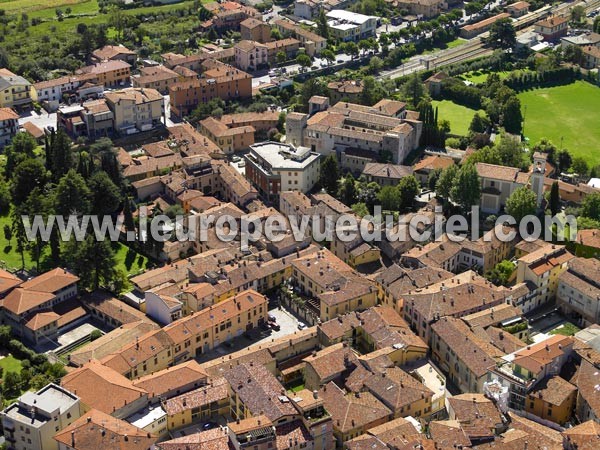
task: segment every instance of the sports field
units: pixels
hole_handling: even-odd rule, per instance
[[[569,85],[547,88],[533,89],[519,94],[525,119],[524,134],[533,144],[543,137],[550,139],[555,145],[560,146],[562,137],[562,147],[569,150],[573,156],[581,156],[587,159],[590,166],[600,164],[600,88],[584,81],[578,81]]]

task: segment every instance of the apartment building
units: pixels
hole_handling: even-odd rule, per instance
[[[582,48],[583,54],[583,67],[587,69],[592,69],[600,67],[600,47],[596,46],[587,46]]]
[[[202,70],[201,79],[192,80],[176,83],[169,88],[170,102],[172,114],[178,117],[183,117],[188,115],[197,107],[200,102],[205,103],[215,98],[220,98],[224,100],[252,98],[252,76],[238,69],[218,61],[206,60],[201,63]]]
[[[32,100],[41,103],[46,101],[51,109],[56,109],[63,100],[64,96],[66,95],[77,100],[84,100],[89,97],[100,96],[104,89],[103,86],[95,83],[96,75],[91,74],[69,75],[50,80],[35,83],[32,87],[31,92],[31,96]]]
[[[543,19],[539,21],[534,24],[534,30],[543,36],[544,40],[551,41],[557,40],[567,35],[569,17],[552,16]]]
[[[556,298],[557,304],[561,311],[582,327],[589,326],[600,322],[600,283],[597,276],[600,271],[600,262],[596,259],[573,258],[568,263],[567,270],[561,273],[558,278],[558,286]]]
[[[272,40],[271,35],[271,26],[267,23],[259,19],[251,17],[251,18],[246,19],[240,23],[240,31],[242,40],[254,41],[262,43],[266,43]]]
[[[213,26],[220,30],[230,30],[239,31],[242,22],[249,18],[253,18],[260,19],[262,16],[255,8],[232,1],[221,3],[216,2],[208,4],[206,8],[215,15],[210,19],[201,25],[205,28]]]
[[[412,167],[386,163],[367,163],[362,173],[368,182],[375,182],[382,186],[396,186],[402,178],[412,175],[413,172]]]
[[[449,421],[454,421],[460,425],[466,436],[473,445],[493,441],[496,436],[507,430],[508,426],[508,420],[492,400],[481,394],[466,393],[460,395],[452,396],[447,399],[447,405]]]
[[[453,165],[454,165],[454,160],[450,157],[438,155],[430,155],[426,156],[413,166],[414,175],[420,183],[420,184],[425,186],[428,184],[429,176],[434,170],[442,170]]]
[[[353,41],[357,41],[374,36],[379,21],[378,17],[365,15],[341,9],[334,9],[326,13],[327,22],[327,26],[331,34],[337,39],[344,42]]]
[[[313,32],[302,27],[301,26],[286,19],[278,19],[274,21],[274,23],[278,30],[285,36],[289,36],[293,37],[301,42],[305,49],[306,53],[312,57],[321,53],[321,51],[327,47],[327,39],[324,38]]]
[[[15,74],[5,68],[0,68],[0,108],[11,108],[20,111],[25,110],[30,108],[32,103],[31,94],[31,83],[23,77]]]
[[[122,61],[134,66],[136,65],[137,53],[129,49],[122,45],[107,45],[99,49],[93,50],[91,57],[92,62],[99,63],[106,61]]]
[[[274,65],[279,62],[278,55],[280,52],[286,55],[285,56],[287,61],[294,59],[297,55],[299,51],[300,47],[300,41],[294,38],[289,37],[280,40],[272,41],[266,43],[268,61],[270,65]]]
[[[571,420],[575,408],[577,393],[577,388],[572,384],[558,375],[555,375],[545,378],[534,387],[528,394],[525,404],[525,411],[543,419],[556,423],[562,426]]]
[[[12,138],[16,135],[19,126],[18,123],[19,116],[13,109],[9,108],[0,108],[0,149],[4,148],[6,145],[10,144]]]
[[[105,96],[107,104],[114,115],[114,131],[120,134],[126,135],[143,131],[147,131],[161,126],[163,122],[165,112],[164,99],[160,93],[154,89],[132,88],[109,92]]]
[[[77,75],[82,74],[93,74],[95,82],[104,86],[112,88],[124,86],[129,83],[131,74],[131,65],[125,61],[117,60],[99,62],[93,65],[83,67],[75,72]]]
[[[427,18],[431,18],[436,16],[440,14],[445,7],[444,1],[440,0],[400,0],[397,4],[399,9],[404,9],[408,11],[410,15],[421,16]]]
[[[243,40],[235,44],[235,63],[236,67],[244,71],[254,71],[268,67],[268,60],[267,45],[255,41]]]
[[[335,381],[339,382],[347,377],[351,371],[355,369],[358,362],[358,358],[355,352],[345,343],[338,343],[315,352],[311,355],[303,359],[304,363],[304,369],[303,371],[305,387],[311,391],[317,389],[331,381]]]
[[[555,300],[557,294],[560,275],[567,271],[569,262],[575,257],[566,250],[564,246],[548,244],[533,252],[521,257],[517,261],[517,274],[516,283],[522,283],[526,282],[535,286],[535,290],[534,295],[528,298],[518,305],[525,313]]]
[[[406,117],[406,111],[400,113],[400,117],[390,115],[377,104],[371,107],[342,102],[330,107],[328,99],[323,97],[312,97],[309,103],[309,115],[305,118],[288,118],[285,129],[291,131],[289,140],[295,138],[301,130],[300,145],[310,147],[312,151],[325,155],[335,152],[342,152],[352,148],[370,152],[376,157],[382,151],[390,151],[394,164],[401,164],[409,153],[418,146],[422,129],[422,122],[401,117]],[[291,130],[296,127],[296,131]]]
[[[246,163],[246,176],[267,199],[277,199],[280,191],[297,191],[306,192],[310,191],[319,179],[320,161],[320,154],[316,153],[305,147],[295,147],[289,144],[273,142],[254,143],[250,148],[250,152],[244,156]]]
[[[131,77],[133,87],[136,88],[155,89],[163,95],[168,94],[169,86],[184,78],[177,72],[162,65],[146,67],[140,68],[140,73]]]
[[[54,435],[70,425],[78,419],[84,411],[83,406],[77,396],[63,388],[54,384],[49,384],[36,392],[27,392],[20,396],[17,401],[0,412],[4,436],[9,448],[16,450],[58,450],[60,445],[53,439]]]

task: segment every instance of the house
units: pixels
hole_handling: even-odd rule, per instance
[[[91,409],[70,425],[54,436],[59,446],[59,450],[88,450],[94,448],[104,448],[117,442],[120,450],[139,450],[151,448],[157,440],[156,436],[122,420],[95,409]]]
[[[440,14],[445,7],[444,2],[440,0],[399,0],[397,3],[397,7],[401,10],[406,10],[411,15],[427,18],[431,18]]]
[[[5,68],[0,68],[0,108],[11,108],[18,111],[26,110],[30,108],[32,103],[31,94],[31,83],[23,77],[15,74]]]
[[[271,35],[271,28],[269,24],[260,20],[256,18],[250,17],[240,23],[241,40],[255,41],[263,44],[268,42],[272,40]]]
[[[590,449],[600,444],[600,425],[596,422],[592,420],[587,421],[563,431],[563,439],[564,437],[563,445],[565,449],[572,450],[590,448]]]
[[[319,179],[320,161],[320,155],[306,147],[295,147],[289,144],[273,142],[264,142],[251,145],[249,153],[244,156],[246,164],[246,178],[252,182],[267,199],[276,199],[281,191],[296,191],[309,192]]]
[[[61,386],[76,394],[87,409],[96,409],[117,418],[127,417],[142,409],[148,402],[148,394],[145,390],[135,387],[132,382],[117,372],[96,360],[92,360],[82,367],[69,372],[61,381]],[[106,395],[109,391],[111,395]]]
[[[600,230],[596,229],[590,229],[586,230],[578,230],[577,235],[575,242],[576,245],[575,252],[577,256],[590,257],[598,257],[600,254]]]
[[[323,398],[325,408],[331,415],[333,422],[333,433],[338,445],[339,446],[353,438],[363,434],[370,429],[388,422],[392,417],[392,411],[377,399],[374,395],[369,392],[346,393],[334,383],[331,382],[321,388],[318,393],[319,397]]]
[[[560,275],[568,269],[568,263],[575,257],[566,250],[564,246],[549,244],[540,249],[521,257],[517,261],[517,283],[527,282],[531,283],[536,287],[534,295],[526,300],[523,304],[516,304],[526,313],[533,309],[553,301],[556,297],[558,288]]]
[[[84,411],[79,398],[69,391],[54,384],[49,384],[36,392],[26,392],[13,403],[0,412],[5,439],[11,448],[33,448],[41,450],[59,450],[59,445],[53,438],[56,433],[68,427],[80,417]]]
[[[18,122],[19,116],[12,108],[0,108],[0,149],[1,149],[8,145],[16,134],[18,130],[19,126]]]
[[[506,5],[506,10],[513,18],[517,18],[527,14],[529,11],[530,4],[525,1],[518,1],[507,6]]]
[[[214,2],[207,5],[207,9],[215,15],[212,18],[202,24],[203,29],[213,26],[219,30],[228,30],[239,31],[242,22],[249,18],[260,18],[261,15],[255,8],[231,1],[220,3]]]
[[[46,136],[45,132],[32,122],[26,122],[22,124],[22,127],[23,131],[28,133],[35,139],[38,144],[42,144],[45,136]]]
[[[596,46],[587,46],[583,48],[583,68],[589,69],[600,68],[600,47]]]
[[[534,24],[535,31],[543,36],[544,40],[550,41],[554,41],[565,36],[567,33],[569,18],[567,17],[554,16],[550,16],[539,21]]]
[[[374,16],[369,16],[341,9],[333,9],[325,14],[327,19],[327,26],[333,37],[343,42],[358,41],[375,35],[376,30],[379,18]]]
[[[360,102],[360,97],[363,91],[363,86],[361,80],[344,80],[340,81],[330,81],[327,86],[332,106],[333,105],[342,100],[349,102]]]
[[[435,98],[441,94],[442,84],[443,80],[447,79],[448,75],[442,72],[437,72],[425,80],[424,83],[430,95]]]
[[[64,97],[67,96],[71,99],[76,100],[85,100],[90,97],[98,97],[104,90],[103,86],[95,83],[96,79],[96,75],[89,73],[90,74],[69,75],[36,83],[32,86],[31,93],[32,100],[41,103],[46,102],[46,106],[52,110],[56,110],[60,103],[64,101]]]
[[[112,60],[108,61],[103,61],[90,66],[86,66],[76,71],[76,75],[85,74],[90,74],[94,75],[93,81],[106,87],[114,88],[123,86],[129,83],[131,74],[131,66],[129,63],[119,60]]]
[[[342,102],[330,107],[328,98],[315,96],[309,100],[309,114],[304,125],[298,129],[298,120],[287,120],[286,125],[286,135],[291,139],[295,138],[304,145],[321,154],[327,155],[333,152],[341,152],[349,148],[370,151],[374,159],[383,151],[390,152],[394,164],[401,164],[409,153],[418,146],[422,128],[422,121],[408,118],[407,110],[400,112],[401,117],[397,117],[391,114],[377,104],[371,107]],[[296,137],[301,130],[301,136]]]
[[[208,59],[201,62],[200,66],[202,70],[201,78],[197,79],[178,82],[169,87],[170,102],[172,114],[179,118],[189,115],[201,102],[205,103],[215,98],[220,98],[224,100],[252,98],[252,76],[241,70],[215,60]]]
[[[15,287],[21,284],[22,280],[18,277],[7,271],[3,269],[0,269],[0,299],[5,297],[5,295],[11,291]]]
[[[253,71],[262,69],[268,66],[268,60],[267,45],[255,41],[243,40],[235,44],[235,63],[236,67],[244,71]]]
[[[541,380],[528,394],[525,404],[525,411],[543,419],[562,425],[570,421],[573,414],[576,402],[577,392],[577,388],[573,385],[558,375],[553,375]]]
[[[311,355],[303,359],[304,363],[304,383],[306,388],[310,390],[317,390],[322,386],[332,381],[340,381],[343,375],[348,375],[356,366],[358,359],[353,350],[344,343],[338,343],[315,352]]]
[[[467,393],[447,398],[449,420],[458,422],[459,423],[472,444],[493,440],[495,436],[506,430],[508,427],[507,420],[492,400],[481,394]]]
[[[136,65],[137,53],[131,50],[122,45],[107,45],[99,49],[93,50],[91,57],[92,62],[96,64],[108,61],[122,61],[127,63],[133,67]]]
[[[294,38],[289,37],[283,39],[266,42],[268,63],[272,66],[280,62],[278,55],[282,52],[285,56],[287,62],[295,58],[299,51],[301,45],[300,41]]]
[[[581,326],[588,326],[599,322],[600,318],[600,283],[597,276],[600,266],[600,261],[596,259],[586,259],[578,257],[569,260],[567,270],[561,273],[558,278],[558,286],[556,294],[557,305],[564,314]]]
[[[158,65],[156,66],[140,68],[140,73],[132,76],[132,86],[135,88],[155,89],[162,94],[168,94],[169,86],[183,78],[179,73],[162,65]]]
[[[274,21],[274,23],[278,30],[285,36],[291,36],[299,40],[304,47],[307,54],[312,57],[321,53],[321,51],[327,47],[327,39],[326,39],[311,31],[304,28],[297,24],[286,19],[278,19]]]
[[[453,165],[454,165],[454,160],[450,157],[439,155],[430,155],[425,157],[413,166],[413,173],[422,186],[428,184],[429,175],[436,170],[442,170]]]
[[[381,186],[396,186],[402,178],[412,175],[413,171],[412,167],[386,163],[367,163],[362,173],[368,182],[375,182]]]
[[[561,38],[561,48],[565,49],[570,46],[575,46],[584,48],[587,47],[600,47],[600,34],[591,32],[593,33],[585,33],[580,35],[570,36],[566,36]]]
[[[149,393],[149,398],[153,403],[168,399],[204,386],[208,384],[208,377],[206,373],[196,361],[192,360],[162,370],[133,380],[133,385],[144,390]]]
[[[510,13],[501,13],[494,16],[485,19],[476,23],[466,25],[460,28],[460,36],[466,39],[470,39],[476,36],[489,30],[496,21],[510,17]]]
[[[146,292],[145,298],[146,308],[146,313],[153,319],[160,324],[165,325],[182,318],[182,302],[176,298],[165,295],[158,295],[152,292]]]
[[[109,108],[114,114],[114,132],[125,135],[146,131],[162,126],[165,112],[164,98],[156,89],[132,88],[128,88],[123,90],[108,92],[105,96],[106,102]]]
[[[156,444],[156,448],[159,450],[179,450],[186,447],[192,449],[201,448],[201,449],[213,447],[216,449],[228,448],[230,439],[228,432],[226,427],[218,427],[212,429],[179,437],[161,442]]]

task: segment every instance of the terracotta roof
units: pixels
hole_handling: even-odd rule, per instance
[[[97,409],[108,414],[112,414],[116,411],[148,394],[145,390],[135,387],[132,382],[119,373],[95,360],[92,360],[87,364],[70,372],[62,378],[61,385],[79,397],[84,404],[91,408]]]
[[[483,29],[488,27],[500,19],[508,18],[511,16],[507,13],[503,13],[496,15],[483,20],[476,23],[463,26],[461,29],[466,31],[477,30]]]
[[[574,396],[578,389],[573,385],[556,374],[555,376],[547,377],[536,384],[535,387],[527,394],[531,397],[540,399],[547,403],[557,406],[561,406],[570,399],[574,399]]]
[[[461,426],[460,422],[457,420],[445,420],[443,421],[432,421],[429,425],[429,431],[431,438],[436,444],[436,448],[444,449],[465,448],[469,448],[471,444],[471,441]]]
[[[397,367],[386,368],[382,373],[372,375],[366,380],[364,384],[366,388],[387,406],[395,412],[402,412],[407,406],[422,400],[427,399],[431,400],[434,394],[431,390],[411,375]]]
[[[54,312],[50,311],[51,312],[41,312],[34,315],[25,325],[28,328],[33,331],[36,331],[45,326],[57,321],[61,317]]]
[[[130,69],[131,65],[124,61],[118,60],[112,60],[108,61],[105,61],[92,65],[81,68],[76,72],[81,73],[85,73],[98,74],[121,70],[126,69]]]
[[[600,249],[600,230],[594,229],[589,229],[587,230],[579,230],[577,234],[576,243],[582,245],[595,248]]]
[[[55,295],[51,293],[35,291],[30,289],[24,289],[19,286],[11,291],[2,301],[2,306],[16,315],[20,315],[28,311],[54,299]]]
[[[483,163],[476,163],[476,167],[478,174],[481,178],[487,178],[504,181],[511,182],[516,182],[520,169],[512,167]]]
[[[67,271],[66,269],[56,268],[31,279],[21,284],[21,288],[50,293],[55,293],[79,281],[79,277]]]
[[[122,45],[107,45],[99,49],[93,50],[92,55],[100,60],[108,60],[113,58],[119,55],[136,55],[136,53]]]
[[[55,435],[54,439],[67,448],[74,450],[108,449],[115,450],[148,450],[157,441],[157,437],[126,422],[96,409],[92,409],[85,413],[78,419]]]
[[[85,295],[81,297],[82,302],[86,308],[95,310],[101,313],[105,316],[112,319],[120,324],[126,324],[140,321],[153,322],[144,313],[119,300],[114,297],[107,291],[101,290],[97,290]]]
[[[413,168],[409,166],[405,166],[393,164],[386,164],[369,162],[365,166],[362,173],[364,175],[369,175],[375,177],[387,178],[394,179],[398,180],[404,177],[411,175],[413,172]]]
[[[133,381],[133,385],[148,392],[150,397],[159,397],[167,392],[175,390],[179,387],[185,385],[195,382],[202,383],[206,381],[207,375],[200,365],[195,360],[191,360],[137,379]]]
[[[3,269],[0,269],[0,294],[7,292],[11,289],[17,286],[22,283],[21,279],[9,272]]]
[[[228,428],[236,435],[241,435],[250,431],[257,429],[257,428],[273,426],[273,423],[264,415],[257,415],[259,416],[254,416],[228,423]]]
[[[470,393],[465,393],[447,398],[448,406],[452,411],[451,418],[458,421],[465,432],[471,439],[475,438],[494,437],[497,424],[504,424],[504,418],[494,403],[482,394]]]
[[[569,336],[554,335],[547,339],[532,345],[529,345],[514,354],[513,363],[523,367],[534,374],[538,373],[546,366],[552,363],[554,359],[559,357],[568,351],[567,347],[573,346],[574,338]]]
[[[596,259],[574,258],[569,263],[569,268],[559,276],[559,282],[570,287],[575,289],[583,294],[593,298],[598,298],[600,295],[600,283],[597,274],[600,273],[600,262]]]
[[[354,393],[345,394],[335,383],[331,382],[321,388],[319,395],[324,399],[325,407],[332,417],[334,429],[338,430],[342,433],[362,428],[367,428],[373,423],[388,419],[392,416],[392,412],[372,394],[370,392]]]
[[[0,121],[13,120],[18,120],[19,116],[13,109],[9,108],[0,108]]]
[[[339,343],[325,348],[316,352],[312,355],[304,358],[304,362],[313,369],[319,378],[320,382],[326,382],[331,381],[332,377],[337,376],[355,366],[357,361],[357,357],[353,350],[349,348],[343,343]]]
[[[179,414],[185,411],[209,405],[214,402],[225,401],[228,397],[228,383],[223,377],[213,379],[207,385],[172,398],[166,400],[163,404],[164,409],[168,416],[173,416]]]
[[[414,171],[427,170],[443,169],[448,167],[454,165],[454,161],[452,158],[438,155],[431,155],[424,158],[412,167]]]
[[[556,16],[553,16],[546,18],[539,21],[535,23],[536,26],[553,28],[554,27],[562,24],[568,22],[569,18],[567,17]]]
[[[486,327],[498,324],[502,322],[522,315],[521,309],[510,304],[502,304],[462,317],[462,320],[472,327],[480,326],[485,328]]]
[[[597,367],[596,367],[584,358],[576,375],[572,381],[577,387],[579,396],[581,396],[589,406],[596,417],[600,417],[600,391],[596,388],[600,383],[600,373]]]
[[[161,442],[157,444],[158,449],[163,450],[223,450],[229,448],[229,436],[226,428],[217,427],[213,429],[197,433],[191,434],[170,440]]]
[[[523,1],[518,1],[507,6],[507,8],[511,8],[517,10],[522,10],[526,9],[531,5],[527,2]]]
[[[133,78],[136,82],[141,84],[152,83],[164,80],[176,80],[179,78],[179,74],[173,70],[161,65],[156,66],[146,67],[140,68],[140,75]]]
[[[292,442],[294,447],[292,448],[304,448],[314,441],[310,433],[305,426],[302,420],[298,419],[297,420],[279,425],[275,428],[276,436],[276,444],[278,450],[289,449],[290,447],[290,442]]]
[[[392,448],[407,444],[407,443],[420,436],[420,434],[413,424],[409,421],[400,417],[368,430],[369,434],[374,436]]]
[[[567,443],[573,448],[577,448],[577,450],[592,450],[600,448],[600,424],[592,419],[587,421],[566,430],[561,433],[566,439]]]
[[[162,95],[157,90],[149,88],[126,88],[118,91],[110,91],[105,94],[105,99],[113,103],[118,103],[121,101],[132,101],[137,105],[144,104],[156,101],[164,102]]]

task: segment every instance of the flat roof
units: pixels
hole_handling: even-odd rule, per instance
[[[163,417],[167,415],[163,408],[159,405],[149,405],[144,408],[126,419],[125,420],[131,424],[141,429],[142,429]]]
[[[294,147],[288,144],[273,142],[264,142],[251,145],[251,151],[255,153],[261,158],[268,162],[272,169],[279,170],[303,170],[317,160],[321,156],[315,152],[311,152],[309,148],[305,147]]]

